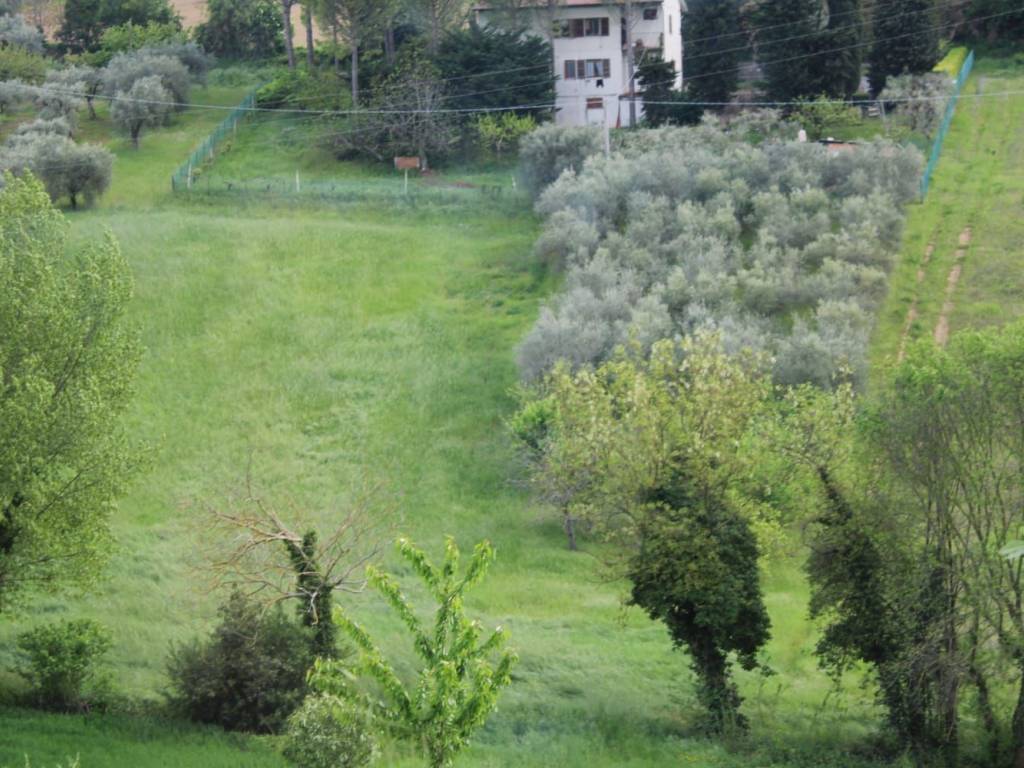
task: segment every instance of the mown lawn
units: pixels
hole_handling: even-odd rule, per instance
[[[165,685],[164,662],[169,644],[207,631],[218,603],[204,570],[205,506],[223,504],[250,472],[266,499],[328,523],[364,481],[381,481],[403,515],[398,527],[436,553],[448,533],[466,548],[488,536],[499,550],[496,569],[468,606],[486,623],[506,626],[521,657],[514,684],[461,766],[793,766],[870,764],[850,751],[864,743],[879,721],[869,692],[852,681],[839,693],[815,666],[813,629],[806,617],[806,588],[796,561],[776,564],[767,575],[767,598],[775,629],[767,657],[775,675],[740,674],[752,739],[725,747],[701,738],[686,657],[672,650],[664,628],[622,608],[623,586],[603,579],[591,556],[567,551],[557,520],[516,486],[516,465],[503,422],[513,408],[514,347],[532,323],[553,279],[537,270],[530,251],[537,224],[527,211],[490,213],[480,206],[446,210],[179,202],[168,194],[169,173],[218,119],[216,112],[189,113],[167,128],[148,135],[137,153],[118,138],[111,143],[118,156],[114,187],[97,209],[72,215],[74,238],[83,239],[112,228],[129,258],[138,284],[135,311],[147,350],[130,419],[132,434],[154,446],[151,464],[121,504],[115,525],[121,544],[102,589],[87,598],[40,604],[24,622],[0,629],[0,668],[9,667],[12,634],[25,626],[60,615],[95,617],[111,627],[117,637],[112,659],[118,685],[129,696],[156,700]],[[21,765],[27,752],[39,766],[80,752],[83,768],[162,765],[275,765],[257,741],[216,736],[214,732],[121,717],[69,718],[0,710],[0,765]],[[350,598],[351,611],[408,664],[412,656],[399,627],[371,595]],[[417,766],[409,755],[388,753],[385,766]],[[103,122],[90,126],[91,136],[104,137]]]
[[[881,312],[872,345],[873,373],[879,375],[896,360],[909,310],[913,305],[917,317],[909,326],[908,340],[932,337],[946,301],[949,276],[955,264],[961,235],[968,227],[972,233],[962,263],[962,273],[950,297],[953,306],[948,318],[950,330],[1004,323],[1024,314],[1024,92],[1024,68],[1018,60],[981,58],[964,90],[926,201],[910,207],[900,260],[893,272],[888,298]],[[923,263],[929,244],[933,246],[931,257]]]

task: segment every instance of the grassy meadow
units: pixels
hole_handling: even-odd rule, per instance
[[[872,346],[872,370],[878,375],[896,360],[905,334],[908,341],[933,337],[946,303],[949,330],[1000,324],[1024,315],[1024,269],[1020,263],[1024,237],[1024,66],[1020,58],[995,59],[981,57],[963,91],[926,203],[910,206],[900,258],[892,274],[889,295],[880,313]],[[950,291],[950,275],[958,261],[958,250],[962,251],[960,276]],[[961,246],[961,236],[970,229],[968,245]]]
[[[459,766],[776,768],[875,765],[867,750],[880,718],[870,690],[851,678],[838,690],[817,668],[799,556],[768,566],[765,590],[774,630],[767,657],[775,675],[738,673],[753,734],[743,743],[724,744],[701,737],[687,657],[671,648],[665,629],[622,605],[623,585],[606,581],[589,554],[568,552],[556,515],[534,504],[517,483],[516,461],[503,422],[513,408],[514,350],[557,280],[539,269],[530,253],[538,224],[525,206],[421,208],[171,197],[169,174],[224,114],[192,108],[165,128],[146,134],[137,152],[102,120],[82,123],[82,138],[106,142],[117,155],[113,187],[95,209],[70,214],[73,238],[82,241],[112,229],[132,265],[136,281],[135,313],[146,349],[129,426],[135,438],[152,446],[150,461],[118,508],[115,525],[120,544],[101,587],[91,596],[38,604],[21,622],[0,627],[0,648],[9,649],[16,631],[57,616],[98,618],[114,632],[112,666],[118,688],[136,701],[160,701],[168,646],[208,630],[219,599],[203,569],[209,506],[225,505],[249,474],[263,497],[286,511],[328,524],[368,482],[382,485],[381,506],[394,505],[402,516],[395,527],[437,554],[447,533],[467,549],[484,536],[494,541],[499,557],[490,578],[474,594],[469,609],[487,624],[507,626],[521,660],[499,708]],[[1022,274],[1002,252],[1020,227],[1004,206],[1021,199],[1019,120],[1024,100],[979,99],[962,103],[930,199],[911,213],[904,256],[878,330],[876,360],[891,356],[916,272],[912,260],[929,237],[944,244],[969,222],[975,229],[953,326],[994,321],[1005,305],[1019,311]],[[82,768],[173,766],[283,766],[271,740],[236,736],[139,715],[52,716],[0,708],[0,766],[47,766],[80,754]],[[283,147],[263,123],[240,137],[211,174],[286,175],[296,163],[324,180],[384,176],[385,171],[338,163],[300,141]],[[344,598],[355,616],[411,669],[412,655],[399,625],[370,594]],[[1023,80],[982,66],[967,89],[1009,89]],[[205,103],[234,104],[245,90],[209,87],[193,97]],[[931,295],[949,270],[938,251],[925,285]],[[391,751],[380,764],[401,768],[421,764],[410,753]],[[477,175],[450,173],[450,179],[492,179],[508,172],[498,167]],[[964,186],[981,202],[960,210]],[[921,334],[927,331],[931,304],[922,300]],[[0,670],[10,669],[12,656],[0,651]]]

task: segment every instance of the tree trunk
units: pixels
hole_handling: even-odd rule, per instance
[[[90,119],[94,120],[96,119],[96,115],[94,103],[94,98],[90,96],[86,98],[89,115]]]
[[[340,62],[338,54],[338,30],[336,22],[332,22],[332,46],[334,71],[337,76],[340,72]]]
[[[139,137],[141,130],[141,126],[136,126],[131,129],[131,138],[133,146],[136,150],[139,148]]]
[[[396,49],[395,32],[393,23],[389,21],[385,30],[384,43],[386,63],[390,66],[394,66],[396,55]]]
[[[69,199],[72,210],[77,210],[77,195],[73,192],[69,194]]]
[[[358,107],[359,93],[358,71],[359,65],[359,45],[353,41],[351,48],[351,86],[352,104],[353,108]]]
[[[576,551],[578,550],[575,531],[575,518],[567,513],[564,520],[564,525],[568,541],[568,546],[571,551]]]
[[[306,29],[306,56],[308,69],[312,72],[314,65],[314,44],[313,23],[312,14],[308,2],[304,7],[304,21]]]
[[[282,4],[282,16],[288,65],[290,69],[295,69],[295,58],[292,37],[293,36],[290,12],[292,4],[292,0],[281,0]]]

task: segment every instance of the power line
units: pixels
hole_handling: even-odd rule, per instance
[[[829,49],[825,49],[811,53],[759,62],[762,66],[819,57],[828,54],[872,46],[879,42],[885,42],[910,37],[927,32],[957,26],[957,23],[947,23],[897,35],[872,40],[856,44]],[[685,78],[685,83],[697,79],[738,72],[743,68],[741,66],[723,70],[695,75]],[[1010,15],[1024,10],[1024,4],[1013,9],[975,18],[979,21]],[[672,84],[676,83],[676,78],[668,80],[647,84],[644,87]]]

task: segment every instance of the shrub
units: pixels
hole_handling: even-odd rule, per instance
[[[149,45],[142,49],[142,53],[154,56],[166,56],[177,60],[185,66],[194,81],[200,84],[205,84],[209,72],[214,62],[213,57],[195,42],[187,41],[172,41]]]
[[[307,634],[302,628],[286,618],[280,609],[268,611],[236,592],[220,609],[220,622],[210,638],[173,647],[168,663],[170,686],[169,698],[173,706],[194,721],[219,725],[227,729],[257,732],[275,732],[281,728],[289,716],[301,703],[306,693],[306,673],[312,662]]]
[[[109,649],[111,643],[109,633],[97,623],[90,620],[63,620],[22,633],[17,638],[17,646],[23,658],[17,672],[29,683],[31,700],[36,706],[62,711],[82,710],[103,702],[109,691],[109,679],[100,669],[100,661]]]
[[[523,184],[535,196],[552,183],[567,169],[580,173],[586,159],[602,152],[601,134],[596,128],[545,125],[522,138],[520,150],[520,176]]]
[[[958,77],[969,52],[967,46],[955,46],[949,50],[934,68],[933,72],[945,74],[954,79]]]
[[[60,118],[44,119],[40,117],[30,122],[24,123],[16,128],[13,137],[43,134],[51,134],[70,138],[72,133],[70,125],[66,119]]]
[[[10,81],[0,81],[0,114],[1,114],[22,103],[32,96],[33,89],[27,86],[19,80],[12,80]]]
[[[135,50],[165,43],[183,42],[186,38],[186,34],[181,30],[180,24],[172,21],[164,23],[154,21],[144,24],[138,24],[128,21],[123,24],[105,29],[102,33],[100,41],[101,50],[110,57],[116,54]]]
[[[506,112],[498,115],[492,114],[485,114],[476,121],[476,132],[481,145],[500,158],[505,151],[510,150],[514,151],[519,141],[526,135],[536,129],[536,122],[532,116],[520,116],[512,112]]]
[[[283,755],[298,768],[361,768],[370,764],[379,750],[372,731],[372,721],[367,711],[356,706],[346,700],[325,694],[308,697],[300,708],[288,718]]]
[[[20,80],[32,84],[38,84],[44,81],[47,67],[46,59],[41,55],[16,47],[6,47],[0,46],[0,81]]]

